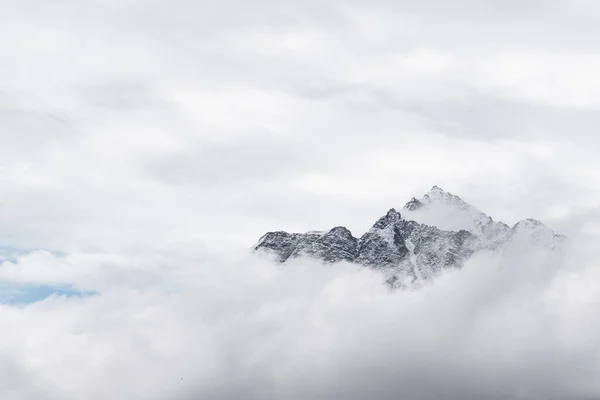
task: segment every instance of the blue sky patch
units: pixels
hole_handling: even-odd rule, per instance
[[[0,284],[0,304],[6,304],[15,305],[35,303],[36,302],[41,301],[53,295],[56,295],[70,297],[87,297],[95,295],[95,292],[78,290],[68,286],[45,285],[23,284]]]

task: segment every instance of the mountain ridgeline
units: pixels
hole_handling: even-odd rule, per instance
[[[460,268],[474,253],[482,251],[498,251],[514,244],[539,246],[552,250],[564,243],[565,237],[554,232],[537,220],[529,219],[518,222],[512,228],[501,222],[497,222],[458,197],[435,186],[420,199],[413,198],[406,204],[401,212],[391,209],[373,225],[371,229],[358,239],[345,227],[336,227],[326,232],[291,233],[280,231],[266,233],[254,247],[254,251],[264,251],[272,254],[281,263],[300,257],[312,257],[327,263],[334,263],[344,261],[382,270],[397,280],[413,282],[430,279],[436,274],[448,268]]]

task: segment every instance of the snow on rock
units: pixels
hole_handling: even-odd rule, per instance
[[[414,198],[404,206],[405,216],[421,223],[435,226],[441,229],[453,231],[465,230],[480,237],[490,247],[496,247],[500,242],[504,241],[511,228],[502,222],[496,222],[492,218],[453,194],[445,191],[437,186],[433,186],[431,190],[420,199]]]
[[[420,282],[430,279],[438,273],[448,268],[460,268],[474,253],[482,251],[494,251],[517,245],[524,246],[540,246],[550,249],[558,248],[567,238],[554,232],[537,220],[529,219],[519,222],[512,228],[501,222],[497,222],[460,198],[435,186],[420,199],[412,198],[405,206],[402,214],[392,208],[358,239],[346,227],[336,227],[326,232],[290,233],[280,231],[266,233],[255,246],[253,250],[274,253],[279,262],[298,257],[313,257],[327,263],[347,261],[386,272],[388,283],[393,286],[401,286],[408,282]]]
[[[333,263],[341,261],[353,261],[357,258],[358,240],[352,236],[351,232],[346,227],[335,227],[329,231],[321,234],[313,240],[309,239],[300,242],[291,254],[291,257],[310,256],[318,258],[326,262]]]
[[[399,265],[408,253],[408,249],[406,248],[405,239],[402,233],[402,227],[406,224],[399,212],[392,208],[388,213],[377,221],[370,230],[361,237],[359,241],[358,256],[356,260],[358,263],[376,268],[387,268]]]
[[[565,236],[556,233],[539,221],[534,219],[527,219],[519,222],[510,230],[507,243],[510,244],[531,244],[551,249],[555,249],[565,242],[566,238]]]

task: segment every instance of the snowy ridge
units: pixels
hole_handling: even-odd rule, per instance
[[[527,243],[533,243],[540,246],[552,249],[556,248],[566,241],[566,236],[555,233],[538,220],[532,219],[531,218],[519,222],[510,230],[509,235],[511,242],[520,243],[524,241]]]
[[[521,221],[511,228],[502,222],[497,222],[457,196],[435,186],[420,199],[413,197],[404,207],[402,214],[393,208],[378,220],[360,239],[356,238],[344,227],[337,227],[325,232],[289,233],[280,231],[266,233],[254,247],[254,251],[266,251],[275,255],[277,261],[284,262],[291,258],[308,256],[330,263],[344,261],[354,263],[384,271],[390,277],[387,281],[396,286],[400,282],[420,282],[430,279],[447,268],[460,268],[473,254],[483,251],[502,251],[516,246],[539,246],[552,250],[559,248],[566,238],[554,232],[539,221],[532,219]]]
[[[489,240],[497,240],[501,236],[508,233],[511,227],[501,222],[495,222],[492,218],[471,205],[467,203],[457,196],[445,191],[437,186],[433,186],[431,190],[420,199],[414,198],[404,206],[405,216],[419,222],[436,226],[442,229],[455,231],[463,229],[483,238]]]

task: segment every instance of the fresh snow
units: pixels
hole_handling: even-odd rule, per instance
[[[417,257],[414,251],[415,250],[415,246],[413,242],[409,239],[407,239],[405,243],[409,251],[409,260],[413,267],[417,281],[418,282],[423,282],[423,278],[421,274],[420,267],[419,269],[418,264]]]
[[[529,219],[519,222],[512,228],[501,222],[497,222],[457,196],[435,186],[420,199],[414,198],[408,202],[401,213],[392,208],[374,224],[372,228],[358,239],[343,227],[336,227],[329,231],[316,231],[305,233],[270,232],[263,236],[254,249],[277,253],[280,263],[292,258],[309,256],[330,263],[347,261],[382,270],[397,277],[401,281],[410,276],[418,282],[428,280],[444,269],[455,267],[460,268],[473,254],[483,251],[494,251],[512,248],[516,246],[538,246],[552,250],[559,248],[566,238],[556,233],[537,220]]]

